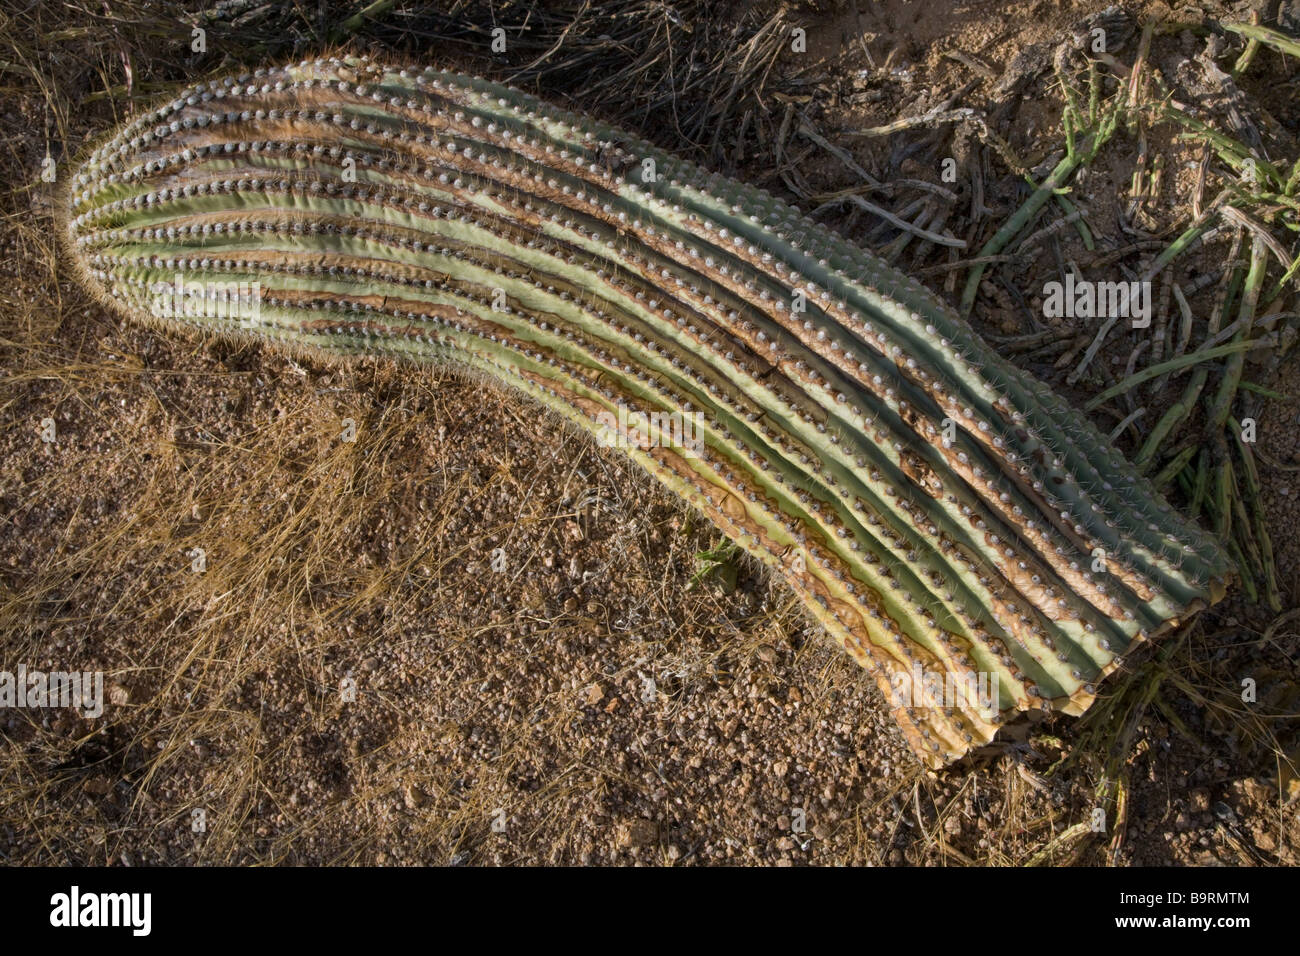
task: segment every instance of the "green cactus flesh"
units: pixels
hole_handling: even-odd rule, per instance
[[[80,163],[62,205],[65,238],[84,281],[137,320],[263,339],[343,356],[381,355],[448,364],[512,386],[571,423],[605,437],[621,406],[667,422],[674,413],[700,421],[696,453],[637,429],[618,436],[627,454],[790,584],[810,612],[879,683],[910,745],[929,766],[941,766],[990,741],[1004,721],[1031,709],[1081,713],[1100,683],[1140,641],[1156,638],[1223,594],[1227,565],[1215,540],[1174,511],[1094,427],[1051,390],[1002,359],[927,289],[760,190],[705,172],[609,125],[551,107],[506,86],[431,69],[392,68],[349,58],[311,61],[193,87],[120,128]],[[184,283],[257,283],[258,309],[168,308],[158,291]],[[904,689],[917,674],[952,687],[996,686],[996,700],[932,698]]]

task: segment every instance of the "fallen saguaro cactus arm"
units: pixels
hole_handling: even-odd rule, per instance
[[[72,178],[65,204],[66,238],[83,279],[132,318],[347,355],[379,355],[451,363],[512,386],[562,417],[614,443],[787,581],[819,621],[879,681],[912,748],[934,767],[991,740],[1005,719],[1034,707],[1080,713],[1093,700],[1097,685],[1137,642],[1157,637],[1222,595],[1227,566],[1215,540],[1173,510],[1090,423],[1047,388],[997,356],[945,305],[915,282],[763,192],[703,171],[611,126],[553,108],[505,86],[430,69],[392,68],[353,58],[316,61],[195,86],[123,127],[89,154]]]

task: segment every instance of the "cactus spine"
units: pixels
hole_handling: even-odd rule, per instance
[[[908,278],[763,192],[702,171],[608,125],[553,108],[505,86],[430,69],[397,69],[349,58],[313,61],[196,86],[126,125],[91,153],[73,177],[64,208],[66,238],[85,281],[138,320],[265,339],[332,353],[455,363],[515,387],[569,421],[603,435],[622,405],[652,417],[700,413],[700,449],[693,455],[638,430],[620,442],[631,457],[789,582],[816,618],[877,679],[912,749],[938,767],[991,740],[1005,719],[1035,707],[1080,713],[1135,642],[1155,638],[1222,595],[1227,566],[1214,540],[1178,515],[1094,428],[1047,388],[1001,359],[937,298]],[[255,315],[168,308],[158,294],[183,282],[259,284]],[[969,689],[981,674],[998,690],[992,709],[967,696],[933,700],[909,685],[917,674]]]

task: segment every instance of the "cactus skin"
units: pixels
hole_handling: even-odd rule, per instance
[[[703,411],[703,449],[697,457],[643,442],[626,453],[789,583],[820,622],[890,695],[902,674],[997,675],[997,712],[891,697],[892,710],[912,748],[928,766],[941,767],[993,738],[1004,721],[1034,707],[1081,714],[1101,681],[1138,642],[1158,637],[1223,595],[1227,565],[1214,539],[1178,515],[1090,424],[1042,384],[1006,363],[926,289],[766,193],[702,171],[616,129],[481,79],[350,58],[313,61],[196,86],[124,126],[90,153],[73,176],[62,207],[64,238],[83,281],[135,320],[276,342],[336,356],[380,355],[449,363],[510,385],[589,432],[622,403],[637,411]],[[179,275],[188,281],[261,283],[261,314],[254,319],[163,315],[150,289]]]

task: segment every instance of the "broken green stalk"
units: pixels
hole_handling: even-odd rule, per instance
[[[990,741],[1005,720],[1031,708],[1080,713],[1093,701],[1098,683],[1141,641],[1158,637],[1222,595],[1228,566],[1215,539],[1175,512],[1084,417],[1039,382],[1006,362],[925,288],[762,191],[704,172],[606,124],[555,109],[505,86],[429,69],[398,69],[350,58],[315,61],[196,86],[126,125],[89,155],[72,180],[65,211],[67,240],[85,280],[132,317],[166,326],[269,340],[309,352],[447,363],[516,388],[567,421],[604,436],[622,406],[649,415],[700,415],[698,452],[623,433],[624,451],[752,555],[781,573],[817,618],[888,694],[919,669],[968,686],[978,673],[997,679],[996,706],[893,698],[894,712],[912,748],[936,767]],[[257,283],[258,308],[250,314],[172,312],[166,294],[180,279],[216,298],[219,283]]]

